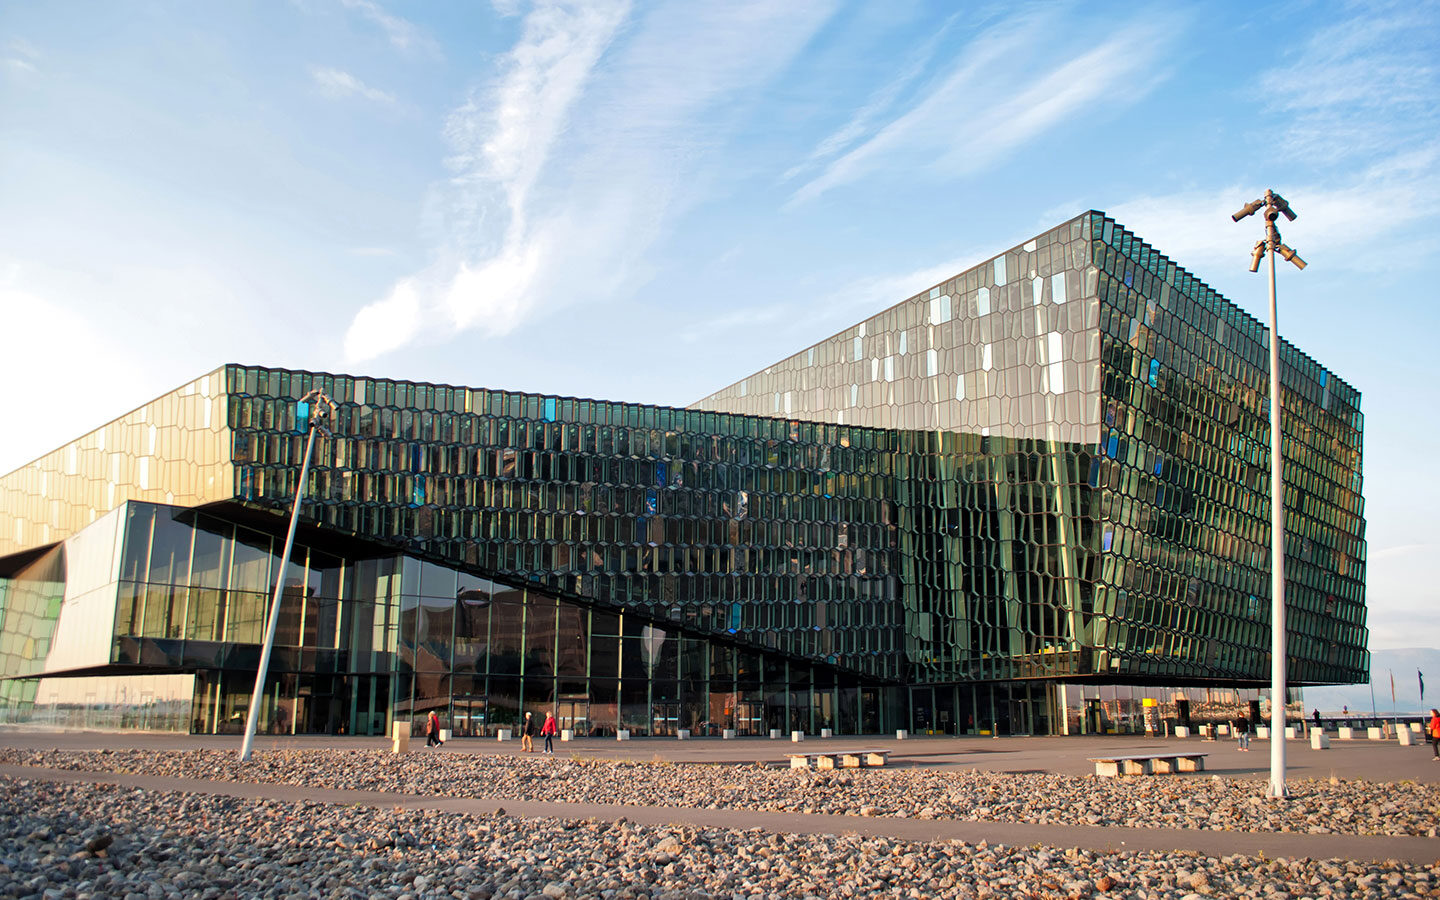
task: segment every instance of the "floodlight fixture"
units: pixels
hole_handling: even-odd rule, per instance
[[[1267,198],[1269,205],[1282,214],[1290,221],[1294,221],[1297,217],[1297,213],[1292,211],[1287,201],[1282,197],[1272,191],[1267,191]]]
[[[1232,219],[1237,222],[1244,218],[1253,214],[1266,205],[1264,198],[1260,198],[1248,203],[1237,212],[1232,215]]]
[[[1252,259],[1249,270],[1252,273],[1257,272],[1266,251],[1267,242],[1264,239],[1256,243],[1252,251]]]
[[[1307,264],[1293,249],[1282,243],[1279,243],[1276,249],[1280,256],[1303,270]]]

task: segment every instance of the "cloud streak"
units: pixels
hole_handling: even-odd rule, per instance
[[[1014,16],[976,35],[956,56],[954,66],[935,88],[859,145],[835,159],[820,174],[795,191],[789,201],[790,207],[812,201],[829,191],[858,180],[882,168],[923,168],[942,178],[960,177],[986,169],[1014,150],[1093,106],[1098,99],[1134,101],[1159,80],[1156,71],[1173,22],[1151,22],[1129,26],[1102,44],[1047,68],[1033,48],[1058,44],[1064,24],[1051,13],[1043,10]],[[856,122],[869,119],[870,109],[858,113]],[[837,136],[848,139],[850,125]]]
[[[1269,110],[1289,117],[1283,136],[1283,152],[1290,157],[1328,164],[1388,150],[1398,139],[1407,142],[1434,135],[1440,118],[1434,101],[1440,93],[1440,75],[1435,56],[1440,4],[1433,2],[1394,4],[1385,3],[1364,5],[1357,15],[1316,31],[1305,44],[1289,53],[1287,64],[1267,70],[1259,80],[1260,95],[1266,97]]]
[[[537,313],[583,302],[597,302],[647,277],[646,253],[671,220],[701,197],[722,161],[718,152],[727,136],[720,111],[742,102],[747,92],[778,73],[832,12],[829,4],[710,3],[658,8],[633,21],[627,1],[590,3],[546,2],[526,14],[518,43],[501,59],[499,78],[452,112],[446,127],[452,176],[439,190],[447,207],[444,243],[427,269],[398,282],[386,297],[360,311],[346,336],[345,351],[349,361],[362,361],[416,341],[433,340],[459,330],[497,337],[511,332]]]
[[[393,94],[371,87],[349,73],[342,70],[317,66],[311,69],[312,79],[323,96],[332,99],[342,99],[354,96],[386,105],[394,105],[397,101]]]
[[[419,53],[439,58],[442,54],[439,45],[420,29],[407,20],[387,13],[384,8],[372,0],[341,0],[342,5],[347,9],[358,13],[364,18],[382,29],[392,45],[402,52]]]

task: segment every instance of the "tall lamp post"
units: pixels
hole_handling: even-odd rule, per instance
[[[1268,189],[1263,197],[1248,203],[1231,217],[1236,222],[1262,210],[1266,225],[1266,236],[1254,245],[1249,271],[1255,273],[1268,250],[1269,258],[1270,369],[1269,395],[1270,413],[1272,612],[1272,706],[1271,775],[1267,796],[1274,798],[1288,797],[1285,781],[1286,655],[1286,640],[1284,576],[1284,526],[1279,350],[1275,256],[1280,255],[1303,270],[1307,263],[1283,243],[1276,222],[1282,214],[1291,222],[1298,216],[1280,195]]]
[[[332,433],[323,423],[334,414],[337,405],[319,389],[314,389],[299,399],[297,406],[308,414],[306,449],[297,484],[291,516],[277,575],[260,659],[246,723],[246,728],[239,756],[241,762],[247,761],[251,754],[258,721],[264,686],[277,627],[285,575],[293,545],[317,432]]]

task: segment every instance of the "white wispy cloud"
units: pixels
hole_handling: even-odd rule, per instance
[[[421,322],[434,322],[433,335],[468,329],[484,335],[508,334],[538,310],[603,300],[621,286],[647,277],[645,254],[670,220],[700,198],[719,163],[726,132],[715,112],[776,75],[832,12],[830,4],[711,3],[655,8],[633,22],[628,2],[541,2],[525,16],[519,41],[502,59],[498,81],[475,94],[448,118],[453,178],[439,188],[448,207],[445,241],[433,265],[396,285],[390,295],[361,312],[346,339],[346,354],[354,362],[426,337],[410,327],[416,307],[402,293],[414,292]],[[396,327],[378,326],[391,316]]]
[[[393,94],[374,88],[347,72],[338,69],[316,66],[311,69],[312,79],[323,95],[332,99],[339,99],[356,96],[372,101],[393,106],[397,101]]]
[[[1284,237],[1306,260],[1364,271],[1390,265],[1391,254],[1378,256],[1363,252],[1367,248],[1393,245],[1399,239],[1434,241],[1431,228],[1419,226],[1440,217],[1440,142],[1385,157],[1349,175],[1274,186],[1291,201],[1300,216],[1294,224],[1282,223]],[[1194,268],[1210,265],[1233,265],[1245,259],[1261,230],[1248,221],[1242,226],[1231,223],[1230,214],[1263,191],[1255,186],[1238,184],[1135,197],[1110,205],[1106,211],[1129,229],[1145,236],[1161,252]]]
[[[40,52],[31,44],[20,38],[13,38],[6,42],[6,49],[8,53],[0,62],[9,70],[24,74],[32,74],[38,71],[36,62],[41,56]]]
[[[1177,28],[1176,19],[1152,17],[1122,28],[1102,44],[1066,56],[1058,65],[1050,61],[1065,44],[1066,21],[1047,8],[1025,10],[975,35],[962,50],[946,56],[956,62],[935,88],[861,144],[842,155],[792,195],[790,205],[803,203],[885,167],[924,168],[941,177],[957,177],[980,171],[1003,158],[1008,153],[1090,108],[1103,96],[1111,107],[1120,102],[1134,102],[1160,80],[1164,53]]]
[[[936,29],[934,33],[914,54],[899,74],[873,93],[867,102],[859,109],[838,129],[824,137],[804,160],[792,167],[782,176],[782,180],[791,180],[849,148],[864,136],[873,132],[877,125],[905,94],[926,72],[940,43],[947,35],[952,19]]]
[[[1271,113],[1285,116],[1281,152],[1290,158],[1331,163],[1389,150],[1397,140],[1427,140],[1437,132],[1440,77],[1436,54],[1440,32],[1440,3],[1425,0],[1401,3],[1366,3],[1353,8],[1354,15],[1316,31],[1303,44],[1281,55],[1281,64],[1266,71],[1259,79],[1259,89]]]
[[[358,13],[364,18],[381,28],[393,46],[404,52],[416,52],[437,57],[442,56],[439,44],[422,30],[409,21],[389,13],[379,4],[370,0],[341,0],[342,5],[347,9]]]

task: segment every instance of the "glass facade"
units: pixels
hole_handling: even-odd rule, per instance
[[[264,714],[271,730],[380,733],[390,720],[446,709],[458,734],[482,734],[515,721],[522,708],[553,708],[580,732],[832,727],[842,733],[904,727],[966,733],[1071,732],[1071,700],[1117,689],[1226,691],[1247,705],[1269,676],[1267,332],[1261,325],[1101,213],[1087,213],[684,409],[230,365],[0,479],[0,601],[5,611],[0,658],[8,676],[189,677],[188,728],[222,732],[244,717],[275,570],[277,539],[296,484],[308,420],[297,398],[318,386],[339,404],[331,435],[318,438]],[[1354,682],[1367,677],[1359,393],[1294,348],[1283,344],[1290,678],[1296,683]],[[14,680],[7,704],[45,703],[35,680]]]

